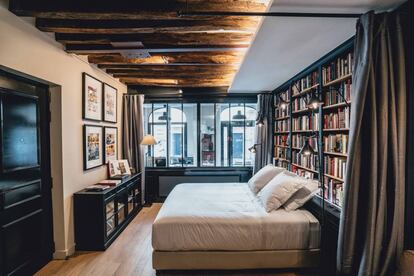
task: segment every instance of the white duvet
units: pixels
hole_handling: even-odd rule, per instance
[[[319,247],[319,224],[316,218],[306,210],[299,210],[288,212],[282,209],[267,213],[250,189],[246,183],[199,183],[195,184],[181,184],[176,186],[169,195],[157,216],[154,222],[152,232],[152,245],[155,250],[166,251],[222,250],[231,251],[272,250],[309,249]]]

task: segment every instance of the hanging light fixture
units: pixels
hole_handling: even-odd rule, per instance
[[[317,109],[324,104],[323,101],[320,100],[319,97],[317,97],[316,93],[312,93],[312,95],[308,102],[307,106],[308,108],[316,110]]]
[[[171,120],[171,117],[168,116],[168,112],[167,105],[164,105],[164,107],[166,111],[164,111],[162,115],[158,117],[158,120],[163,121]]]
[[[303,146],[299,152],[299,154],[306,156],[309,156],[316,153],[312,146],[310,144],[308,139],[309,139],[308,137],[305,141]]]
[[[238,109],[237,114],[236,114],[231,118],[234,120],[242,120],[246,119],[246,116],[242,114],[240,110],[239,111]]]
[[[256,147],[262,145],[260,144],[254,144],[252,147],[248,148],[249,152],[254,153],[258,152],[257,151]]]

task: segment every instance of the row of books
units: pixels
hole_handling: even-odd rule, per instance
[[[325,182],[325,189],[324,198],[330,202],[334,203],[340,207],[342,207],[343,203],[343,194],[344,196],[343,189],[343,183],[335,180],[331,179],[325,177],[324,184]]]
[[[316,155],[307,156],[300,154],[296,151],[293,151],[292,154],[292,163],[294,163],[300,166],[305,167],[309,169],[317,171],[318,169],[318,164],[317,160],[318,156]]]
[[[339,178],[343,179],[345,177],[346,169],[346,162],[347,162],[346,158],[336,157],[325,156],[324,159],[324,173]]]
[[[273,162],[274,165],[279,167],[283,167],[284,168],[289,169],[289,163],[283,160],[277,159],[275,158]]]
[[[295,118],[292,119],[292,130],[296,131],[305,130],[318,130],[319,126],[319,122],[318,124],[319,118],[319,114],[314,114],[310,116],[302,116]]]
[[[289,102],[290,100],[289,90],[287,90],[278,94],[278,97],[275,97],[275,106],[279,105],[279,98],[283,99],[285,102]]]
[[[275,152],[274,156],[278,158],[287,159],[287,150],[286,148],[276,147],[275,148]]]
[[[353,55],[352,53],[348,53],[348,54],[342,57],[340,57],[333,61],[328,65],[323,67],[322,70],[322,76],[323,84],[324,84],[352,73],[352,67]]]
[[[338,108],[336,111],[329,114],[324,115],[324,123],[323,128],[326,129],[338,129],[349,128],[350,118],[350,109],[347,107],[343,108]]]
[[[349,136],[346,134],[337,134],[333,135],[323,136],[324,142],[324,151],[327,152],[335,152],[339,153],[346,154],[348,150],[348,140]]]
[[[280,121],[276,121],[275,123],[275,127],[276,131],[280,131],[278,132],[285,131],[289,131],[290,129],[290,120],[282,120]]]
[[[292,110],[294,111],[298,111],[307,109],[307,103],[308,103],[311,96],[311,94],[306,94],[306,96],[302,97],[295,98],[292,102]]]
[[[292,146],[296,148],[300,148],[303,147],[305,141],[308,140],[310,145],[317,151],[317,137],[315,137],[311,138],[305,135],[297,134],[296,135],[292,135]]]
[[[349,79],[348,80],[341,82],[341,84],[337,87],[329,86],[329,90],[325,92],[324,101],[324,105],[327,106],[336,104],[344,102],[344,98],[339,95],[338,90],[340,90],[342,95],[344,96],[347,102],[349,102],[351,98],[352,85],[352,81],[353,80]]]
[[[302,91],[315,85],[318,84],[318,71],[315,71],[305,77],[295,82],[292,86],[292,95],[294,96],[298,94]]]
[[[275,111],[275,117],[277,118],[281,118],[286,117],[290,115],[290,105],[286,105],[288,106],[284,109],[280,108],[276,108]]]
[[[276,135],[274,138],[274,144],[276,145],[287,146],[288,144],[288,135]]]

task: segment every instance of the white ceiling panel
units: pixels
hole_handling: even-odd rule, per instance
[[[344,42],[355,34],[356,19],[348,18],[321,18],[265,17],[263,22],[239,70],[234,79],[229,91],[234,93],[270,91],[274,89],[327,53]],[[270,11],[277,12],[357,13],[362,13],[372,10],[381,11],[396,7],[405,1],[401,0],[297,0],[274,0]]]

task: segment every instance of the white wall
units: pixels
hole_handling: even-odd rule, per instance
[[[53,36],[41,32],[32,25],[29,20],[24,20],[7,11],[7,2],[0,0],[0,64],[13,69],[55,84],[52,90],[52,122],[51,126],[52,148],[52,175],[54,179],[53,196],[54,220],[54,236],[56,248],[55,257],[60,258],[72,253],[74,248],[73,207],[72,197],[73,193],[106,177],[106,167],[104,166],[88,171],[83,171],[82,127],[84,123],[96,124],[82,120],[82,72],[86,72],[100,80],[118,89],[118,114],[119,146],[121,142],[121,112],[122,94],[126,93],[127,87],[97,68],[87,63],[86,59],[75,56],[64,52],[61,45],[54,41]],[[110,125],[112,124],[97,123],[101,125]]]

